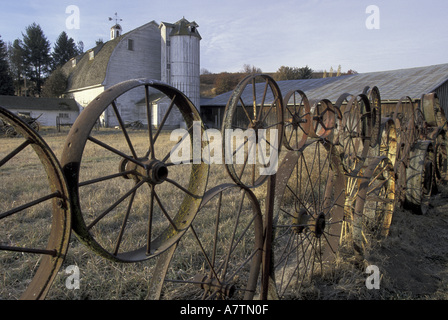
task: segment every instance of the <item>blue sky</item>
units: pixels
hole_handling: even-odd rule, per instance
[[[52,46],[60,33],[64,31],[77,42],[83,41],[86,49],[93,47],[97,39],[109,40],[110,18],[117,12],[125,33],[152,20],[158,22],[175,22],[183,17],[198,23],[201,36],[201,67],[215,73],[240,71],[246,63],[259,68],[264,72],[275,72],[280,66],[301,67],[307,65],[315,70],[336,70],[340,64],[343,72],[352,69],[363,73],[448,63],[448,21],[446,17],[448,10],[448,0],[407,0],[351,0],[347,1],[325,0],[170,0],[111,0],[103,1],[79,0],[35,0],[1,1],[1,8],[0,36],[5,43],[21,37],[26,27],[34,22],[40,25]],[[79,28],[67,28],[67,20],[72,14],[65,12],[71,4],[79,8]],[[374,5],[379,11],[365,11],[370,5]],[[380,29],[370,29],[365,25],[367,21]]]

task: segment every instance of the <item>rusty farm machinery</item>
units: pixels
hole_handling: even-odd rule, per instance
[[[372,240],[387,237],[396,207],[404,206],[419,214],[427,213],[431,195],[446,177],[447,163],[446,118],[435,93],[424,94],[419,104],[405,96],[393,106],[382,106],[379,87],[367,87],[360,93],[343,93],[335,103],[325,99],[312,101],[298,88],[282,95],[277,83],[269,75],[257,74],[244,78],[232,93],[225,110],[221,133],[222,152],[227,159],[220,164],[212,164],[204,159],[183,155],[185,161],[172,161],[170,154],[182,144],[192,150],[206,150],[211,140],[190,138],[196,133],[203,137],[208,132],[195,106],[181,91],[157,80],[138,79],[122,82],[105,91],[89,104],[74,123],[66,139],[61,159],[57,158],[49,146],[36,131],[14,114],[0,107],[0,119],[21,134],[9,151],[2,146],[0,164],[2,178],[14,172],[15,159],[34,155],[39,158],[43,172],[42,187],[30,199],[20,200],[20,188],[4,188],[0,213],[0,259],[5,270],[3,284],[12,287],[18,286],[14,278],[29,277],[22,289],[21,299],[44,299],[66,255],[72,232],[91,250],[102,257],[116,262],[131,263],[157,258],[150,282],[148,299],[162,299],[166,290],[175,295],[177,289],[190,286],[191,297],[199,299],[287,299],[293,297],[306,280],[328,268],[341,251],[360,256]],[[151,97],[156,92],[157,99],[165,99],[165,112],[156,128],[150,125],[137,130],[147,143],[135,143],[117,103],[121,96],[135,94],[136,90],[144,94],[146,103],[143,109],[148,124],[153,123]],[[116,117],[125,148],[101,136],[95,128],[103,112],[109,112]],[[47,215],[46,235],[25,234],[15,239],[11,232],[32,215]],[[202,262],[200,268],[173,278],[171,270],[191,252]],[[173,116],[181,116],[185,125],[184,136],[170,145],[165,133]],[[25,272],[14,272],[29,262],[18,262],[20,257],[36,257]],[[116,197],[105,204],[97,201],[98,190]],[[101,160],[114,156],[114,167],[105,166]],[[230,135],[235,131],[245,134],[243,138]],[[17,184],[23,187],[31,176]],[[186,253],[183,249],[197,247]],[[252,161],[255,154],[259,161]]]

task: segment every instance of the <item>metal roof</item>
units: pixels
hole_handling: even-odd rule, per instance
[[[408,96],[413,99],[420,99],[423,94],[426,94],[434,91],[443,84],[448,81],[448,64],[440,64],[431,66],[367,73],[328,78],[278,81],[277,83],[284,97],[291,90],[303,90],[310,100],[315,99],[328,99],[334,103],[342,93],[357,94],[362,93],[365,87],[378,87],[382,100],[390,100],[395,101],[404,96]],[[233,92],[228,92],[213,98],[200,107],[215,106],[225,106]],[[258,96],[256,101],[261,101],[261,97],[264,89],[255,87]],[[272,102],[273,97],[266,96],[266,103]]]
[[[47,98],[26,97],[18,96],[8,96],[0,95],[0,106],[1,106],[9,110],[41,110],[68,111],[72,111],[79,112],[79,109],[75,100],[73,99]]]

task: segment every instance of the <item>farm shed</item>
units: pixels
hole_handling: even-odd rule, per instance
[[[39,118],[38,121],[42,126],[56,126],[57,116],[66,123],[73,123],[79,114],[79,109],[78,105],[74,99],[46,98],[27,97],[9,96],[0,96],[0,106],[16,114],[20,114],[29,116],[33,118]]]
[[[290,90],[303,90],[310,100],[316,100],[327,99],[335,103],[342,93],[358,94],[362,93],[365,87],[378,87],[380,92],[383,107],[386,108],[390,105],[395,106],[399,99],[405,96],[409,96],[415,103],[419,103],[422,95],[435,92],[439,98],[441,106],[445,113],[448,114],[448,64],[430,66],[386,71],[348,75],[338,77],[315,79],[289,80],[279,81],[277,83],[284,97]],[[210,127],[215,123],[221,123],[224,112],[225,107],[232,93],[232,91],[218,96],[210,100],[204,100],[204,104],[201,107],[201,114],[207,115],[212,109],[214,115],[220,114],[221,121],[209,121]],[[263,84],[259,84],[260,88],[257,90],[257,101],[261,101],[261,97],[263,93]],[[266,101],[268,104],[273,97],[268,95]]]

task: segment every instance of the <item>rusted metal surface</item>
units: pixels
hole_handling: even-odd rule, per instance
[[[24,141],[17,148],[10,150],[2,150],[2,158],[0,162],[0,174],[4,170],[9,171],[15,164],[15,159],[20,153],[29,151],[30,147],[38,157],[47,176],[48,194],[35,199],[28,199],[19,206],[15,203],[21,203],[20,195],[16,197],[14,202],[8,211],[0,212],[0,237],[0,253],[6,262],[9,253],[18,252],[29,258],[37,256],[36,271],[32,276],[31,281],[22,294],[21,299],[31,300],[38,299],[44,299],[64,259],[68,247],[71,229],[71,223],[70,200],[67,185],[58,160],[44,140],[22,120],[10,112],[0,107],[0,119],[10,124]],[[7,235],[8,230],[11,226],[7,227],[12,219],[26,214],[39,205],[45,205],[50,215],[46,221],[43,216],[41,219],[50,223],[48,234],[44,234],[45,240],[44,247],[33,245],[32,239],[16,246],[8,240]],[[12,185],[7,189],[13,192],[21,182],[17,179],[17,186]]]
[[[170,103],[170,107],[165,111],[167,115],[173,112],[179,112],[186,123],[186,127],[192,130],[195,123],[199,123],[200,138],[204,131],[204,126],[196,109],[184,94],[176,89],[161,82],[143,79],[137,79],[124,82],[112,87],[100,95],[82,112],[70,131],[66,140],[61,163],[68,182],[72,198],[73,230],[78,237],[90,248],[107,259],[132,262],[145,260],[161,253],[174,244],[185,232],[194,218],[201,203],[207,183],[209,166],[200,159],[198,164],[194,161],[182,168],[189,174],[189,181],[174,181],[170,179],[170,173],[177,169],[166,155],[157,150],[164,145],[157,140],[159,132],[163,129],[163,124],[155,131],[150,124],[146,130],[149,140],[147,148],[140,155],[135,151],[116,102],[121,95],[128,93],[133,89],[145,90],[147,123],[152,124],[152,110],[148,95],[149,88],[155,89],[164,94]],[[83,186],[98,183],[106,179],[115,178],[116,174],[135,182],[117,202],[121,202],[128,198],[130,202],[120,232],[115,240],[114,247],[107,247],[97,239],[99,235],[93,235],[93,226],[97,226],[110,211],[115,210],[114,203],[108,209],[98,208],[98,212],[94,212],[96,219],[87,223],[82,205],[85,200],[79,193]],[[136,192],[146,192],[149,200],[149,211],[147,217],[146,245],[122,250],[120,247],[123,241],[122,236],[124,232],[130,232],[126,224],[129,214],[132,210],[133,200]],[[105,173],[94,181],[79,181],[83,169],[81,165],[84,149],[89,140],[101,148],[108,150],[117,155],[117,165],[120,169],[118,173],[114,172]],[[121,151],[93,136],[92,131],[97,120],[108,107],[112,108],[120,124],[120,129],[129,148]],[[169,214],[164,214],[167,221],[166,227],[157,233],[153,232],[152,221],[155,210],[160,210],[165,213],[168,199],[161,199],[163,195],[156,191],[162,184],[169,185],[171,189],[182,190],[177,206],[176,213],[169,218]],[[205,147],[205,142],[200,139],[200,151]],[[190,138],[193,147],[193,134]]]
[[[98,96],[80,115],[68,134],[60,165],[40,137],[19,121],[17,125],[28,139],[0,162],[0,168],[30,143],[42,160],[54,189],[53,210],[68,221],[56,219],[50,247],[59,244],[56,262],[43,262],[38,274],[24,297],[44,297],[63,258],[71,228],[84,244],[102,257],[119,262],[136,262],[159,256],[149,287],[148,299],[164,298],[164,290],[176,290],[176,286],[190,286],[195,298],[284,299],[299,297],[302,284],[332,267],[332,263],[342,247],[354,249],[352,255],[362,255],[372,239],[387,238],[396,206],[404,206],[419,214],[427,212],[431,194],[446,180],[448,144],[446,133],[447,121],[435,93],[423,95],[419,104],[404,95],[395,105],[383,109],[379,87],[364,87],[363,92],[341,93],[334,104],[322,94],[321,98],[309,101],[305,90],[293,88],[283,96],[276,82],[269,75],[255,74],[244,78],[229,96],[221,132],[223,156],[230,148],[231,159],[241,147],[244,151],[243,162],[225,160],[224,167],[233,183],[208,186],[209,163],[190,161],[185,186],[172,178],[176,165],[160,155],[158,141],[160,130],[148,125],[139,126],[139,132],[146,132],[148,144],[143,154],[135,150],[118,97],[142,89],[145,93],[146,122],[153,123],[150,89],[158,91],[158,98],[164,94],[168,106],[161,127],[168,123],[171,112],[178,112],[186,124],[187,132],[194,133],[194,122],[198,123],[201,137],[205,130],[198,112],[195,107],[182,92],[166,84],[151,79],[136,79],[117,84]],[[250,219],[241,237],[229,230],[232,239],[240,238],[252,248],[248,253],[237,256],[233,245],[220,245],[218,239],[224,225],[219,222],[226,209],[222,204],[228,194],[234,192],[241,197],[228,216],[236,231],[245,217]],[[134,196],[143,189],[148,202],[145,223],[146,243],[124,248],[124,233],[132,232],[127,227],[128,217],[133,211],[141,213],[141,209],[132,210]],[[111,192],[117,180],[131,186],[114,204],[98,212],[86,209],[84,187],[99,190],[99,183],[110,181]],[[118,157],[115,170],[94,178],[81,178],[88,164],[83,162],[87,143]],[[176,261],[185,257],[178,244],[196,247],[204,254],[202,270],[194,270],[182,280],[168,278],[170,268],[176,268]],[[120,151],[92,131],[107,110],[114,114],[128,149]],[[102,243],[102,231],[94,230],[123,200],[129,200],[118,236],[112,248]],[[259,149],[260,138],[265,139],[277,155],[269,161],[278,161],[278,169],[263,175],[258,174],[260,168],[267,168],[271,163],[262,163],[259,167],[248,161],[249,153]],[[234,130],[254,133],[254,142],[247,136],[237,144],[229,146]],[[214,241],[208,241],[197,224],[213,227]],[[166,220],[163,228],[153,228],[153,219],[156,211]],[[169,186],[182,193],[181,200],[175,200],[163,187]],[[218,264],[219,246],[227,249],[223,264]],[[259,133],[274,128],[278,134],[263,138]],[[206,148],[208,143],[201,141],[199,145],[191,138],[190,147]],[[0,117],[8,123],[13,116],[1,109]],[[0,220],[23,209],[19,208],[0,214]],[[162,204],[168,202],[176,208],[174,215]],[[36,250],[47,258],[46,251]],[[242,206],[243,200],[249,202],[247,207]]]
[[[223,155],[227,155],[225,161],[225,166],[230,176],[235,183],[250,187],[258,187],[266,181],[268,175],[260,173],[260,168],[274,166],[270,158],[266,164],[255,160],[259,153],[262,143],[267,144],[261,152],[267,154],[266,148],[277,154],[282,145],[284,113],[282,95],[277,84],[270,76],[263,74],[253,74],[243,79],[234,90],[227,104],[223,120],[222,135]],[[233,144],[233,135],[240,135],[241,139],[237,139]],[[257,101],[257,92],[262,92],[261,100]],[[265,136],[261,137],[259,132],[265,132]]]

